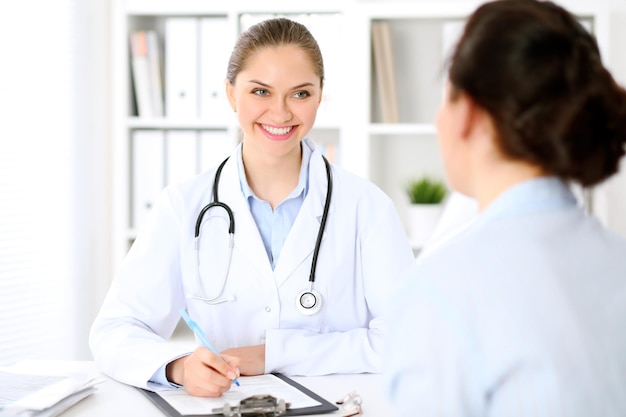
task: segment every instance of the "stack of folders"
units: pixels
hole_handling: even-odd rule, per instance
[[[93,375],[85,374],[57,375],[37,375],[0,371],[0,417],[52,417],[56,416],[81,400],[90,395],[96,390],[95,386],[99,381]]]
[[[168,118],[177,119],[201,119],[208,123],[223,124],[233,116],[225,92],[225,81],[230,51],[234,43],[227,18],[215,16],[198,18],[192,17],[170,17],[165,20],[164,43],[164,77],[165,113]]]

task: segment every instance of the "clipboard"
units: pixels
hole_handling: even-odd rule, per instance
[[[339,408],[312,391],[286,376],[278,373],[271,373],[275,376],[308,396],[321,404],[312,407],[296,408],[292,409],[288,408],[286,412],[283,416],[297,416],[315,414],[320,414],[331,413]],[[172,406],[162,397],[157,393],[141,388],[136,388],[150,400],[168,417],[219,417],[223,414],[182,414]]]

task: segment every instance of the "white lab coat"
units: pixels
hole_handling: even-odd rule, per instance
[[[149,387],[148,380],[161,366],[189,352],[188,348],[167,342],[180,318],[178,310],[186,307],[218,351],[232,347],[266,344],[265,371],[297,375],[380,372],[383,326],[380,316],[390,290],[401,273],[415,263],[411,248],[392,201],[374,185],[334,166],[332,200],[317,265],[315,287],[323,296],[322,310],[312,316],[305,316],[296,309],[296,295],[308,286],[312,257],[327,192],[326,170],[319,150],[314,150],[310,163],[309,190],[273,270],[247,203],[242,193],[234,154],[224,167],[219,185],[219,199],[229,205],[235,216],[234,249],[230,271],[223,295],[237,300],[212,306],[189,297],[198,294],[195,274],[194,229],[198,212],[210,201],[215,169],[186,182],[165,189],[120,268],[92,328],[90,344],[96,363],[103,372],[123,382],[140,387]],[[209,298],[218,293],[224,276],[228,251],[227,215],[222,209],[211,209],[205,216],[200,235],[200,262],[201,284]]]

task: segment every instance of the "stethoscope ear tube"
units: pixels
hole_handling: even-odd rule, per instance
[[[232,237],[235,231],[235,227],[234,216],[229,206],[224,203],[218,202],[213,202],[203,207],[198,217],[195,228],[195,232],[194,237],[197,239],[200,233],[200,229],[203,217],[206,212],[213,207],[221,207],[227,212],[229,219],[229,233]]]
[[[229,158],[228,156],[219,166],[216,172],[214,180],[212,192],[213,201],[202,208],[198,216],[196,223],[194,236],[196,239],[199,237],[201,224],[204,216],[207,211],[213,207],[221,207],[227,212],[229,219],[229,234],[231,234],[231,241],[235,231],[235,224],[233,212],[228,205],[219,201],[218,194],[218,187],[222,171]]]

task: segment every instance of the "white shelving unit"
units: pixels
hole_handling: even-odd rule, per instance
[[[462,23],[482,1],[399,1],[395,2],[363,1],[356,6],[352,42],[359,45],[358,67],[364,70],[354,73],[354,82],[363,87],[354,89],[359,95],[353,99],[359,119],[350,131],[354,141],[351,148],[354,155],[353,169],[379,186],[393,199],[403,220],[406,225],[408,201],[404,189],[409,179],[426,173],[444,179],[444,171],[439,151],[435,122],[445,80],[445,62],[448,41],[444,43],[444,25],[456,22]],[[390,27],[395,85],[397,91],[398,123],[382,123],[381,100],[377,87],[372,42],[372,24],[377,21],[387,22]],[[605,60],[609,55],[608,11],[590,2],[560,2],[578,16],[594,30]]]
[[[370,1],[360,0],[301,2],[282,0],[267,2],[248,1],[210,2],[199,0],[168,1],[164,0],[115,0],[112,7],[113,87],[113,143],[114,189],[112,193],[114,266],[124,257],[136,234],[131,217],[132,205],[130,144],[132,133],[138,129],[175,130],[210,130],[227,132],[236,144],[239,134],[234,118],[217,124],[200,119],[179,120],[166,117],[149,119],[137,118],[133,98],[129,54],[129,32],[134,29],[156,29],[162,43],[166,18],[174,16],[220,16],[227,19],[229,29],[219,41],[233,44],[241,28],[242,17],[255,20],[253,15],[285,14],[295,18],[304,14],[340,16],[340,39],[324,37],[324,32],[312,31],[320,43],[325,59],[328,90],[332,87],[334,107],[326,109],[324,103],[318,114],[318,123],[310,136],[318,144],[336,144],[340,156],[336,162],[344,168],[372,181],[382,188],[395,202],[402,219],[406,220],[407,200],[403,188],[410,178],[425,173],[444,177],[434,123],[444,81],[442,28],[447,22],[462,21],[476,8],[480,1]],[[398,123],[383,123],[380,114],[380,98],[376,87],[372,51],[372,23],[376,21],[388,21],[392,38],[393,72],[397,91]],[[577,2],[560,2],[590,23],[606,60],[609,55],[608,12],[592,4]]]

